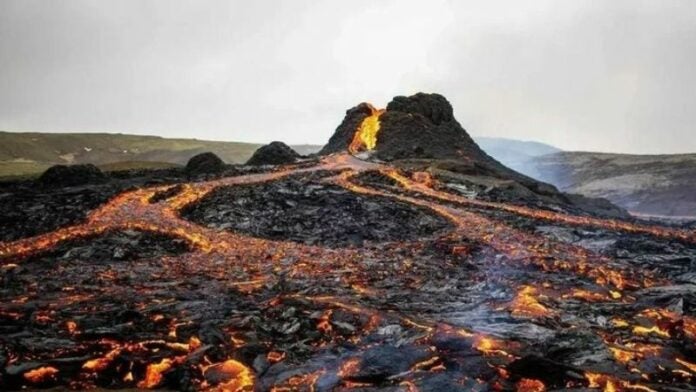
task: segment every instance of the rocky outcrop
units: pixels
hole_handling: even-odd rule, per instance
[[[385,112],[380,118],[381,125],[377,143],[379,147],[375,153],[378,158],[386,160],[409,158],[436,158],[440,159],[457,158],[470,159],[495,166],[500,164],[483,152],[454,117],[452,106],[444,97],[438,94],[429,94],[419,93],[409,97],[397,96],[388,104]]]
[[[276,165],[293,163],[302,156],[299,154],[286,144],[278,141],[274,141],[267,145],[265,145],[256,150],[252,156],[246,163],[248,165]]]
[[[226,167],[225,163],[216,155],[211,152],[205,152],[192,157],[188,162],[186,166],[186,171],[191,174],[198,175],[198,174],[219,173],[223,171]]]
[[[45,187],[59,187],[72,186],[101,183],[105,181],[108,177],[98,168],[91,164],[81,164],[79,165],[56,165],[49,168],[38,178],[38,182]]]
[[[432,123],[436,125],[450,122],[454,120],[453,109],[451,105],[444,96],[437,94],[418,93],[410,97],[400,96],[394,97],[392,101],[387,105],[387,111],[407,113],[420,115],[426,118]]]

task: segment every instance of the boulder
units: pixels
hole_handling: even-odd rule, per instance
[[[387,105],[387,111],[398,112],[422,115],[432,123],[437,125],[454,120],[453,109],[451,105],[444,96],[437,94],[432,94],[418,93],[410,97],[400,96],[394,97],[392,101]]]
[[[56,165],[49,168],[39,177],[38,182],[42,185],[48,187],[61,187],[100,183],[105,182],[107,177],[99,168],[91,164],[80,164],[78,165]]]
[[[252,156],[246,163],[248,165],[276,165],[293,163],[302,156],[299,154],[286,144],[278,141],[274,141],[257,149]]]
[[[226,168],[225,164],[218,156],[211,152],[206,152],[194,156],[189,160],[186,166],[186,171],[191,174],[197,174],[220,173]]]

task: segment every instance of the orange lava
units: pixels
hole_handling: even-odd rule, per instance
[[[161,362],[148,365],[146,369],[146,373],[144,379],[138,383],[138,388],[148,388],[148,389],[157,387],[161,382],[163,377],[162,373],[171,369],[174,361],[168,358],[164,358]]]
[[[204,374],[215,371],[217,379],[221,379],[221,382],[209,389],[214,391],[237,392],[246,392],[254,390],[255,382],[255,378],[252,370],[241,363],[235,360],[230,359],[220,364],[211,365],[204,370]]]
[[[377,135],[380,129],[380,124],[379,117],[385,111],[382,109],[377,109],[368,104],[371,111],[371,114],[364,119],[355,133],[348,149],[351,154],[355,154],[364,151],[370,151],[376,148],[377,142]]]
[[[66,327],[70,334],[74,334],[78,332],[78,327],[76,322],[72,321],[68,321],[67,323],[66,321]]]
[[[511,355],[504,349],[507,349],[507,343],[504,341],[481,335],[478,335],[475,340],[473,347],[477,350],[487,355],[498,355],[507,356]]]
[[[56,368],[49,366],[41,367],[31,370],[23,374],[23,377],[27,380],[32,383],[39,384],[47,381],[53,378],[59,372]]]
[[[516,392],[542,392],[546,391],[546,386],[542,381],[533,379],[529,379],[523,378],[516,385]]]
[[[267,354],[267,359],[270,363],[274,363],[282,361],[285,357],[286,354],[283,352],[281,352],[272,351]]]
[[[348,378],[353,375],[359,370],[360,366],[360,360],[357,358],[352,358],[345,361],[340,367],[338,374],[339,378]]]
[[[522,286],[513,300],[511,306],[510,304],[511,313],[516,316],[535,317],[546,317],[551,316],[555,313],[540,303],[537,298],[538,294],[538,290],[531,286]]]
[[[324,370],[320,370],[311,373],[292,377],[287,380],[281,385],[277,385],[271,388],[270,392],[291,392],[300,391],[304,390],[312,392],[316,391],[315,385],[317,381],[325,372]]]
[[[112,350],[102,357],[87,361],[83,364],[82,368],[89,371],[94,372],[100,372],[106,369],[113,360],[121,353],[122,349],[120,347]]]

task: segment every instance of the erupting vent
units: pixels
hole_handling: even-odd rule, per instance
[[[364,151],[370,151],[375,149],[377,142],[377,135],[380,129],[380,116],[384,111],[384,109],[377,109],[368,104],[372,114],[364,119],[356,131],[350,144],[348,149],[351,154],[355,154]]]

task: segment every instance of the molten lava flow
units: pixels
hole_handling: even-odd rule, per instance
[[[545,392],[546,388],[545,384],[541,380],[522,378],[516,385],[516,392]]]
[[[330,323],[330,319],[332,312],[332,310],[326,310],[321,316],[318,321],[317,325],[317,329],[323,333],[325,334],[329,334],[332,330],[331,324]]]
[[[632,391],[653,392],[657,392],[654,389],[640,384],[618,379],[609,375],[589,372],[585,372],[585,377],[588,382],[590,388],[602,388],[603,392]]]
[[[23,375],[25,379],[32,383],[39,384],[48,381],[56,375],[59,371],[55,368],[50,366],[42,367],[27,372]]]
[[[371,151],[376,147],[377,141],[377,135],[380,129],[380,122],[379,117],[385,111],[382,109],[377,109],[368,104],[371,112],[371,114],[362,121],[359,127],[356,131],[350,144],[348,150],[352,155],[363,151]]]
[[[283,352],[272,351],[268,353],[266,357],[269,362],[270,363],[274,363],[282,361],[285,357],[286,354]]]
[[[392,178],[405,188],[442,200],[467,205],[500,210],[535,219],[573,225],[595,227],[610,230],[649,234],[657,237],[678,239],[690,243],[696,243],[696,233],[691,231],[654,226],[641,225],[625,221],[570,215],[553,211],[537,209],[505,203],[492,202],[464,197],[445,192],[438,191],[422,184],[411,180],[400,173],[397,169],[382,167],[379,171]]]
[[[654,344],[646,344],[633,342],[629,342],[622,345],[614,343],[610,341],[606,341],[609,350],[617,361],[626,365],[628,362],[641,360],[645,358],[659,356],[662,352],[664,347]]]
[[[66,327],[70,334],[74,334],[78,332],[78,327],[76,323],[77,322],[71,321],[66,322]]]
[[[85,370],[95,372],[100,372],[105,370],[117,356],[121,353],[122,349],[121,346],[110,351],[105,355],[103,357],[87,361],[83,364],[82,368]]]
[[[503,341],[489,337],[480,335],[475,338],[475,341],[472,347],[481,352],[487,355],[494,355],[511,356],[508,352],[502,349],[507,348],[507,344]]]
[[[696,374],[696,364],[694,363],[688,362],[682,359],[677,358],[676,361],[677,362],[683,366],[689,369],[692,373]]]
[[[255,382],[255,378],[252,370],[241,363],[235,360],[230,359],[222,363],[209,366],[204,369],[204,375],[208,378],[215,379],[218,383],[212,390],[220,391],[239,392],[249,392],[254,390]]]
[[[633,333],[639,335],[649,335],[653,334],[665,338],[670,338],[670,332],[663,329],[658,326],[647,327],[641,326],[635,326],[633,329]]]
[[[538,290],[534,287],[525,285],[520,288],[516,296],[513,300],[510,307],[511,313],[516,316],[533,317],[547,317],[552,315],[555,313],[539,302],[537,298],[538,294]]]
[[[418,172],[414,172],[412,175],[412,179],[416,182],[428,187],[432,187],[434,184],[434,180],[429,172],[426,172],[420,171]]]
[[[174,361],[168,358],[164,358],[163,360],[158,363],[154,363],[147,366],[146,371],[145,377],[142,381],[138,383],[138,388],[154,388],[158,386],[161,382],[163,377],[161,374],[171,369],[174,363]]]
[[[600,302],[609,301],[620,298],[620,294],[618,297],[610,296],[606,294],[595,292],[590,291],[582,289],[572,289],[571,294],[565,294],[561,297],[566,298],[572,298],[582,300],[589,302]]]
[[[292,376],[281,385],[277,385],[271,388],[270,392],[284,392],[307,391],[312,392],[316,391],[315,385],[317,381],[325,372],[325,370],[320,370],[307,374],[296,376]]]
[[[437,356],[433,356],[433,357],[417,363],[415,365],[411,366],[411,371],[415,371],[425,369],[431,369],[437,364],[441,361],[441,358]]]
[[[344,379],[349,377],[355,374],[359,371],[360,367],[360,360],[357,358],[352,358],[347,360],[341,365],[337,374],[339,377]]]

